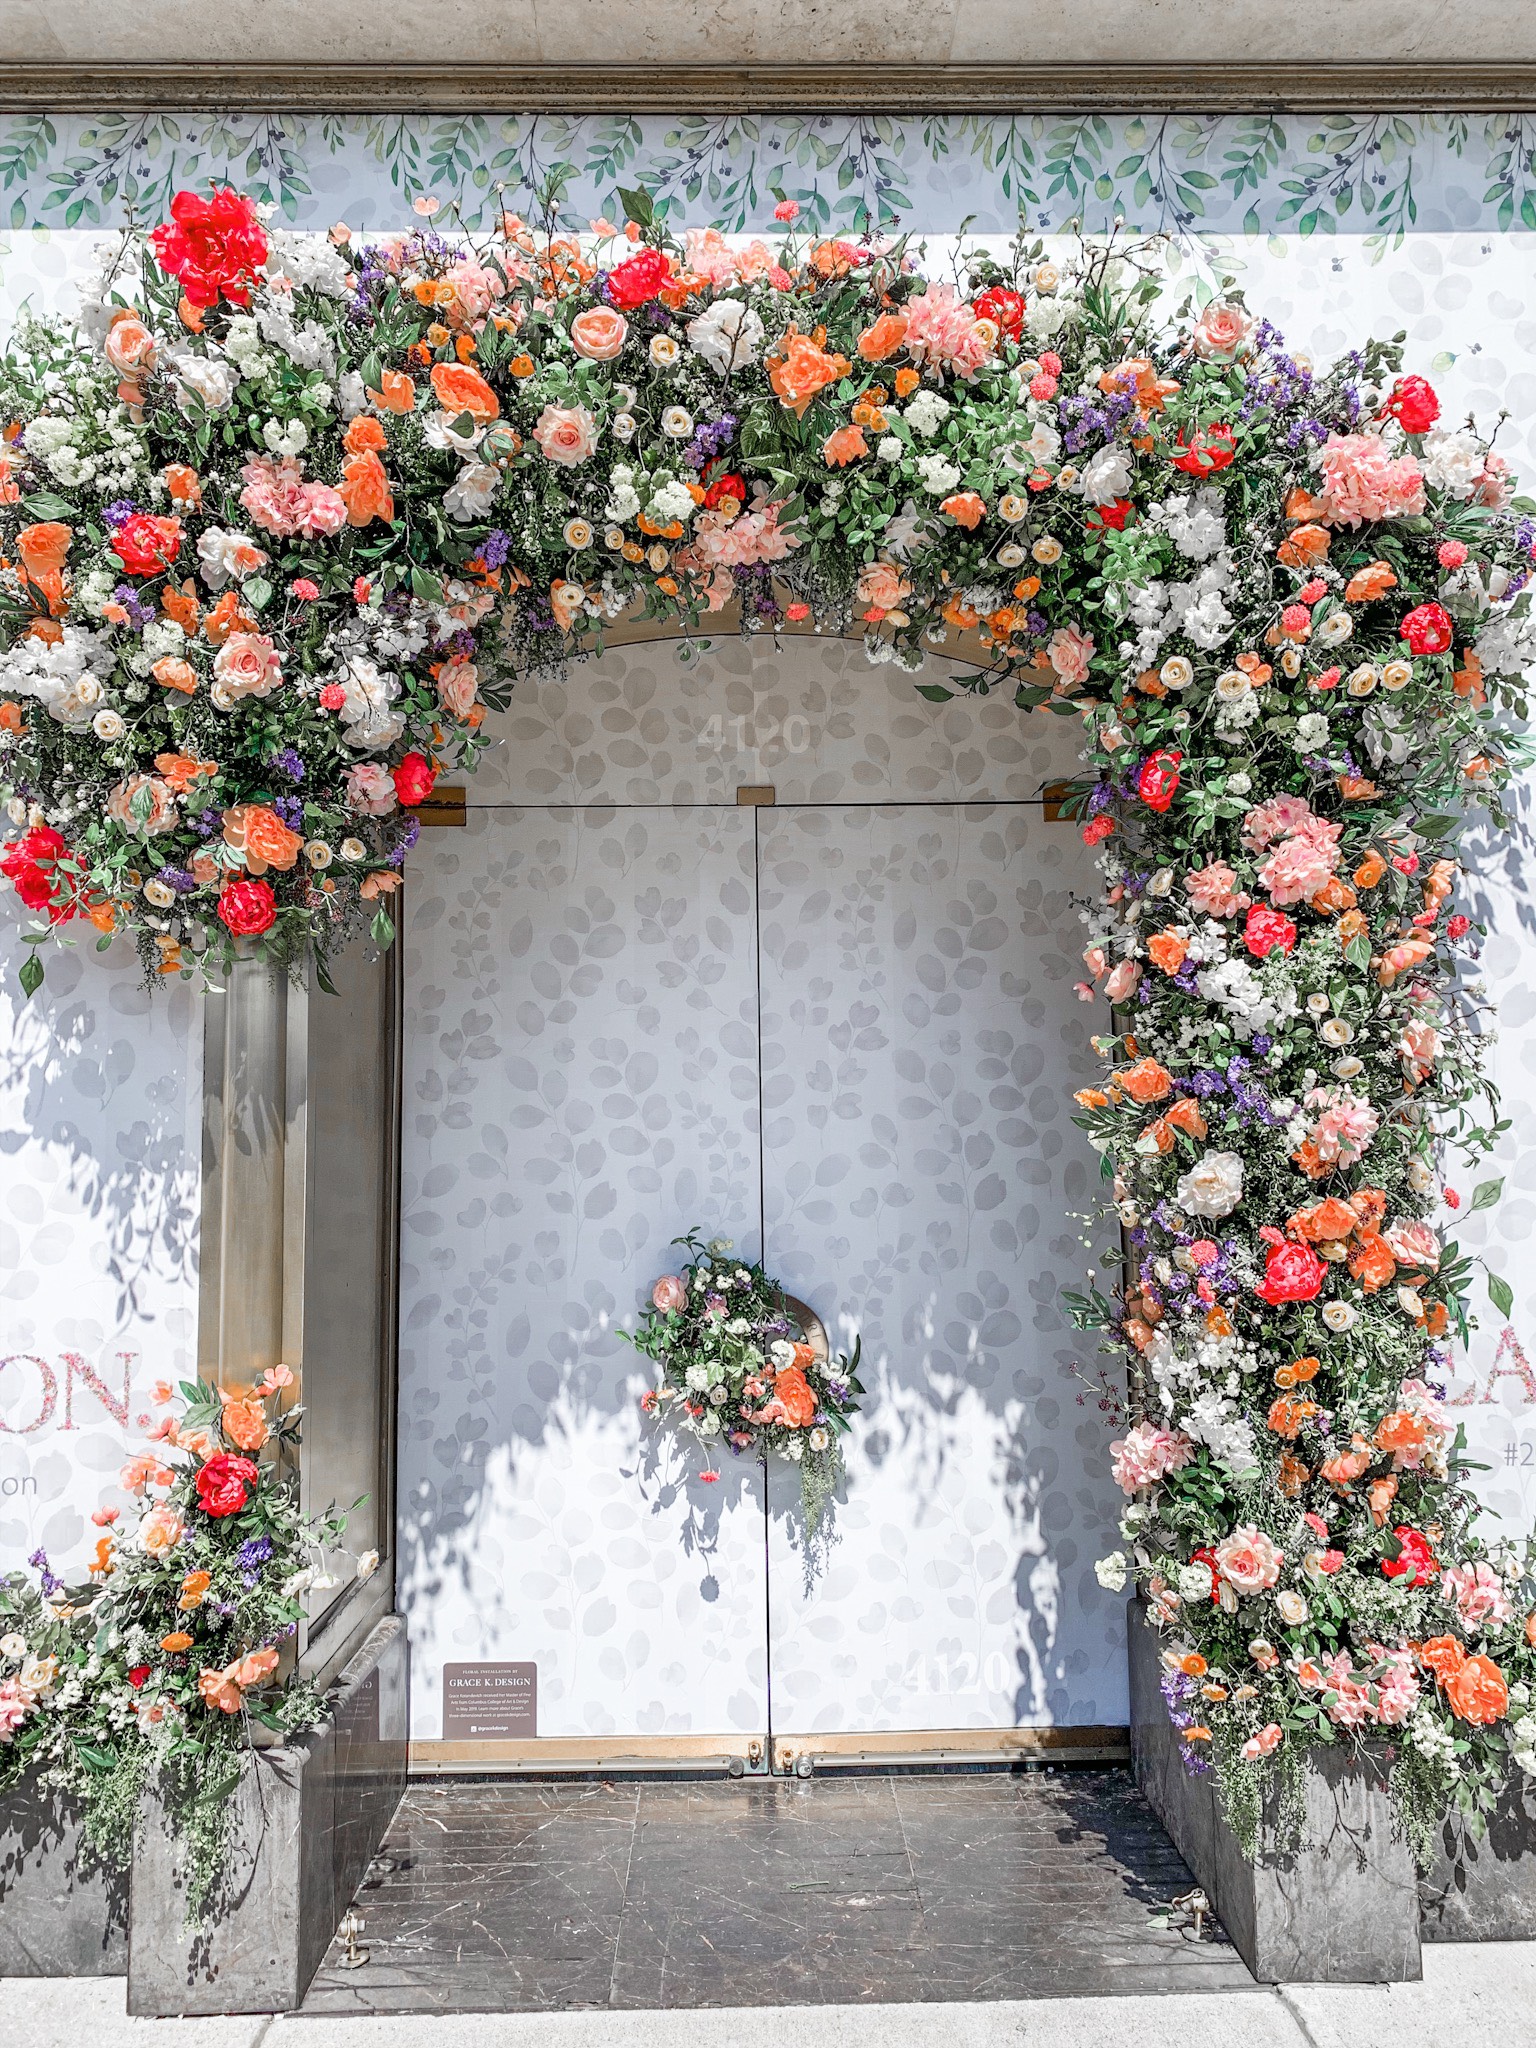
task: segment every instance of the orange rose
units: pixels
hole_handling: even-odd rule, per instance
[[[910,583],[895,565],[885,561],[877,561],[866,565],[861,569],[856,595],[860,603],[888,611],[894,608],[912,592]]]
[[[248,1398],[225,1398],[222,1419],[224,1434],[240,1449],[248,1452],[260,1449],[268,1439],[270,1431],[261,1402]]]
[[[1447,1701],[1456,1717],[1474,1725],[1490,1725],[1503,1717],[1508,1709],[1508,1687],[1500,1669],[1488,1656],[1477,1654],[1466,1658],[1444,1684]]]
[[[1159,1121],[1173,1130],[1181,1132],[1193,1138],[1202,1139],[1207,1135],[1208,1124],[1196,1100],[1191,1097],[1180,1097]]]
[[[980,495],[973,491],[963,491],[952,495],[942,501],[940,509],[954,519],[958,525],[969,531],[974,531],[980,524],[986,513],[986,505]]]
[[[179,588],[168,580],[161,594],[160,605],[164,614],[180,625],[189,637],[197,633],[201,616],[193,582],[189,578]]]
[[[166,752],[155,757],[155,766],[160,775],[178,795],[185,795],[200,775],[211,775],[217,772],[217,762],[201,761],[194,756],[182,753]]]
[[[1378,1529],[1385,1526],[1388,1514],[1399,1490],[1399,1481],[1395,1476],[1385,1475],[1370,1482],[1366,1490],[1368,1507],[1374,1524]]]
[[[1365,1292],[1372,1293],[1394,1280],[1397,1268],[1396,1262],[1383,1237],[1375,1231],[1362,1231],[1355,1247],[1351,1251],[1348,1259],[1349,1271],[1361,1282]]]
[[[180,1629],[166,1634],[160,1641],[160,1648],[167,1653],[173,1655],[182,1653],[193,1647],[193,1637]]]
[[[394,521],[394,503],[386,474],[377,455],[370,450],[351,456],[344,467],[342,482],[336,487],[347,506],[349,525],[362,528],[376,518],[387,524]]]
[[[1303,570],[1324,560],[1329,552],[1330,537],[1326,530],[1314,524],[1307,524],[1297,527],[1277,548],[1277,558],[1283,565]]]
[[[1309,1399],[1281,1394],[1272,1404],[1267,1417],[1268,1428],[1277,1435],[1289,1441],[1294,1440],[1304,1426],[1318,1411],[1317,1404]]]
[[[774,356],[770,358],[770,385],[783,404],[802,418],[814,395],[847,374],[851,366],[847,358],[823,351],[810,337],[792,328],[785,336]]]
[[[823,458],[828,466],[843,466],[868,455],[869,451],[862,429],[856,425],[848,425],[835,430],[823,444]]]
[[[1419,1647],[1418,1654],[1420,1662],[1433,1673],[1442,1685],[1455,1675],[1465,1660],[1464,1646],[1452,1635],[1443,1635],[1427,1641]]]
[[[1168,975],[1176,974],[1186,958],[1188,948],[1183,938],[1175,931],[1165,930],[1152,935],[1147,942],[1147,951],[1153,962]]]
[[[411,378],[402,372],[386,369],[381,374],[380,389],[368,391],[368,397],[377,408],[404,416],[414,411],[416,402],[416,388]]]
[[[183,464],[169,464],[161,474],[173,503],[195,509],[201,506],[202,496],[200,479],[195,469]]]
[[[884,361],[899,351],[904,343],[909,327],[908,315],[900,312],[884,312],[859,337],[856,345],[858,354],[866,361],[873,363]]]
[[[1423,1418],[1407,1411],[1395,1410],[1383,1417],[1375,1433],[1375,1444],[1382,1450],[1411,1457],[1422,1450],[1428,1439],[1428,1426]]]
[[[195,692],[197,681],[197,672],[184,660],[171,656],[164,656],[154,664],[151,672],[158,683],[167,688],[189,695]]]
[[[17,550],[29,579],[39,583],[44,576],[63,570],[73,535],[71,527],[55,520],[30,525],[20,530],[16,540]]]
[[[499,417],[500,407],[496,395],[478,372],[466,365],[438,363],[431,369],[430,378],[434,392],[444,410],[455,417],[467,412],[481,425]]]
[[[1289,1219],[1285,1227],[1286,1234],[1300,1241],[1314,1243],[1346,1239],[1354,1232],[1361,1219],[1357,1213],[1348,1203],[1331,1196],[1299,1211]]]
[[[387,445],[387,437],[381,422],[373,415],[362,413],[353,418],[348,427],[344,439],[344,447],[349,454],[358,454],[369,451],[381,453]]]
[[[1305,1461],[1298,1458],[1289,1450],[1282,1454],[1276,1477],[1276,1483],[1281,1493],[1290,1499],[1299,1496],[1311,1476],[1311,1470]]]
[[[1172,1080],[1166,1069],[1151,1057],[1145,1057],[1116,1076],[1120,1088],[1136,1103],[1145,1104],[1165,1099],[1172,1091]]]
[[[791,1428],[808,1427],[814,1420],[816,1409],[816,1397],[798,1363],[775,1374],[773,1405],[783,1409],[782,1420]]]
[[[205,1706],[232,1715],[238,1713],[241,1707],[241,1692],[230,1671],[221,1671],[205,1667],[198,1676],[198,1693]]]
[[[1355,573],[1347,584],[1344,594],[1347,603],[1361,603],[1373,601],[1383,596],[1396,585],[1398,580],[1388,564],[1378,560]]]
[[[251,615],[242,612],[237,591],[227,590],[220,597],[214,608],[203,619],[201,629],[209,644],[221,649],[235,633],[254,634],[258,623]]]
[[[285,872],[293,868],[304,843],[302,835],[289,829],[269,806],[241,805],[230,808],[224,815],[223,837],[226,844],[244,855],[246,867],[251,874],[261,876],[270,868]]]

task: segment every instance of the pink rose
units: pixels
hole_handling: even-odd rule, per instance
[[[1112,1470],[1116,1483],[1129,1495],[1142,1487],[1155,1484],[1168,1473],[1181,1469],[1193,1456],[1194,1444],[1183,1432],[1165,1430],[1145,1420],[1136,1424],[1124,1438],[1111,1443]]]
[[[1215,1548],[1214,1555],[1219,1571],[1239,1592],[1251,1595],[1267,1590],[1277,1582],[1285,1556],[1264,1532],[1250,1524],[1239,1526]]]
[[[1419,1220],[1400,1219],[1391,1224],[1383,1233],[1386,1244],[1394,1259],[1403,1266],[1435,1271],[1438,1267],[1441,1247],[1437,1235],[1429,1225]]]
[[[1122,960],[1112,970],[1105,984],[1104,994],[1112,1004],[1121,1004],[1134,992],[1141,979],[1142,971],[1138,963],[1131,960]]]
[[[911,585],[894,565],[883,560],[865,565],[860,574],[856,595],[860,604],[877,607],[885,611],[893,610],[911,591]]]
[[[684,1307],[687,1297],[686,1287],[681,1277],[670,1275],[658,1279],[652,1290],[652,1304],[661,1313],[670,1313],[679,1311]]]
[[[534,428],[534,438],[546,459],[559,466],[573,467],[591,457],[597,446],[596,426],[591,414],[583,408],[566,408],[546,404]]]
[[[1239,307],[1214,300],[1205,310],[1194,328],[1192,338],[1196,354],[1206,359],[1229,359],[1238,353],[1251,330],[1252,322]]]
[[[1467,1628],[1501,1625],[1509,1620],[1513,1609],[1502,1581],[1486,1561],[1471,1565],[1448,1568],[1441,1577],[1441,1594],[1448,1603],[1453,1603]]]
[[[474,664],[463,660],[450,660],[440,669],[436,682],[439,704],[452,716],[461,720],[466,718],[474,704],[479,674]]]
[[[1270,1723],[1260,1730],[1242,1746],[1241,1754],[1244,1759],[1251,1762],[1270,1754],[1279,1746],[1283,1738],[1283,1731],[1279,1724]]]
[[[1088,678],[1091,658],[1095,647],[1094,639],[1073,624],[1056,629],[1046,649],[1047,658],[1060,681],[1070,686],[1084,683]]]
[[[151,1509],[140,1524],[139,1533],[144,1550],[155,1559],[163,1558],[179,1544],[185,1531],[181,1516],[167,1504],[161,1504]]]
[[[366,815],[385,816],[396,808],[397,798],[394,782],[388,771],[377,763],[362,763],[348,769],[346,788],[346,802],[351,809]]]
[[[238,632],[230,635],[216,656],[213,666],[214,684],[212,694],[215,704],[225,710],[234,702],[249,697],[267,697],[282,681],[280,660],[271,640],[262,634]]]
[[[611,360],[619,354],[628,336],[629,324],[619,312],[604,306],[594,306],[584,310],[575,317],[570,330],[570,337],[577,354],[590,361],[603,362]]]

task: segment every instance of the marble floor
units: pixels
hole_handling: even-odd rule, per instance
[[[1199,1940],[1170,1905],[1193,1881],[1126,1771],[599,1783],[442,1781],[413,1784],[356,1899],[370,1961],[350,1971],[333,1944],[304,2005],[305,2013],[408,2013],[965,2001],[1258,1989],[1218,1928]]]

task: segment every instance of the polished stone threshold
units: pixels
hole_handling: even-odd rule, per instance
[[[1218,1927],[1199,1940],[1172,1902],[1193,1887],[1187,1869],[1125,1770],[652,1782],[437,1781],[412,1785],[356,1897],[368,1963],[348,1970],[340,1940],[330,1950],[301,2009],[307,2014],[496,2012],[965,2002],[1258,1990]]]

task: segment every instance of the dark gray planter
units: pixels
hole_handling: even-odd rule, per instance
[[[0,1798],[0,1977],[66,1977],[121,1976],[127,1969],[128,1884],[125,1874],[103,1870],[81,1853],[76,1808],[62,1796],[25,1779]]]
[[[1435,1863],[1420,1885],[1425,1941],[1536,1940],[1536,1787],[1521,1774],[1506,1787],[1481,1839],[1472,1836],[1458,1817],[1445,1821]]]
[[[230,1890],[224,1910],[207,1933],[190,1936],[184,1923],[180,1844],[167,1830],[156,1798],[147,1799],[134,1856],[128,1963],[128,2011],[145,2016],[287,2011],[298,2007],[405,1789],[408,1658],[404,1622],[392,1616],[377,1626],[343,1673],[331,1721],[290,1746],[251,1753],[237,1793]]]
[[[1421,1978],[1418,1887],[1412,1857],[1392,1831],[1383,1764],[1343,1751],[1321,1753],[1306,1766],[1304,1849],[1247,1861],[1222,1815],[1212,1776],[1190,1777],[1183,1767],[1184,1744],[1169,1722],[1160,1689],[1159,1638],[1137,1605],[1132,1607],[1128,1627],[1133,1757],[1138,1783],[1202,1888],[1249,1969],[1261,1982],[1397,1982]]]

